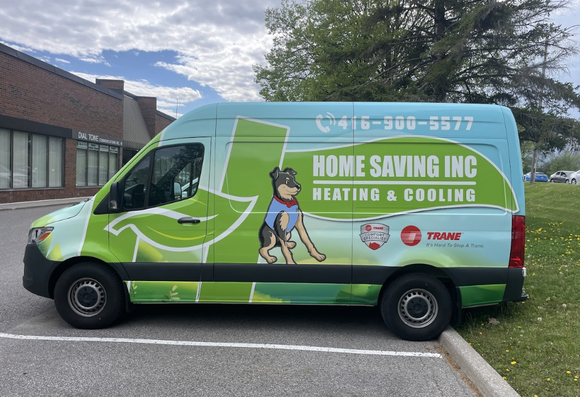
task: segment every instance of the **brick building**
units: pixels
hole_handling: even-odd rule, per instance
[[[157,99],[153,97],[139,97],[126,92],[123,80],[97,80],[95,84],[0,43],[0,203],[86,196],[94,195],[117,170],[153,137],[175,119],[157,110]]]

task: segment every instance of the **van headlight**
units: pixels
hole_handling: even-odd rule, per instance
[[[44,240],[51,234],[54,228],[52,227],[42,227],[40,228],[34,228],[29,231],[28,240],[28,244],[36,244],[43,241]]]

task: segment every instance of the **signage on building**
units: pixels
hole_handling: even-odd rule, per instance
[[[123,146],[123,141],[117,138],[104,135],[100,134],[91,133],[83,131],[73,130],[72,133],[72,138],[82,141],[86,141],[94,143],[106,144],[110,145],[119,146]]]

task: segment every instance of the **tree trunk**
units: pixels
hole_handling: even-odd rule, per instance
[[[534,147],[532,162],[532,167],[530,177],[530,184],[534,184],[535,183],[536,165],[537,161],[538,149],[537,147]]]
[[[445,37],[446,24],[445,11],[445,4],[443,0],[436,0],[434,3],[434,35],[435,37],[434,44],[436,44]],[[434,98],[436,102],[445,102],[447,94],[446,80],[447,76],[438,72],[438,74],[433,82]],[[446,56],[444,49],[440,49],[434,56],[434,64],[436,65],[444,60]]]

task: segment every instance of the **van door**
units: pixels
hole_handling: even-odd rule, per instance
[[[201,301],[311,303],[348,303],[350,299],[350,287],[352,258],[351,200],[343,190],[350,190],[352,179],[349,169],[338,172],[340,158],[345,165],[352,160],[352,127],[339,125],[334,118],[322,116],[334,114],[338,120],[351,120],[352,104],[282,104],[268,108],[256,106],[221,108],[217,127],[216,162],[217,188],[222,198],[216,198],[216,236],[225,236],[214,246],[215,262],[213,275],[206,278],[204,269]],[[222,213],[236,211],[237,217],[223,217]],[[326,165],[326,156],[332,169],[327,173],[322,170]],[[341,194],[342,200],[333,199],[333,193]],[[236,117],[244,113],[250,116]]]
[[[132,301],[196,301],[202,261],[206,258],[205,245],[208,231],[209,191],[200,181],[208,180],[211,138],[197,138],[191,143],[182,139],[173,144],[168,143],[151,151],[139,161],[120,182],[120,187],[124,192],[122,207],[124,212],[109,215],[110,249],[125,267],[131,281],[130,292]]]

